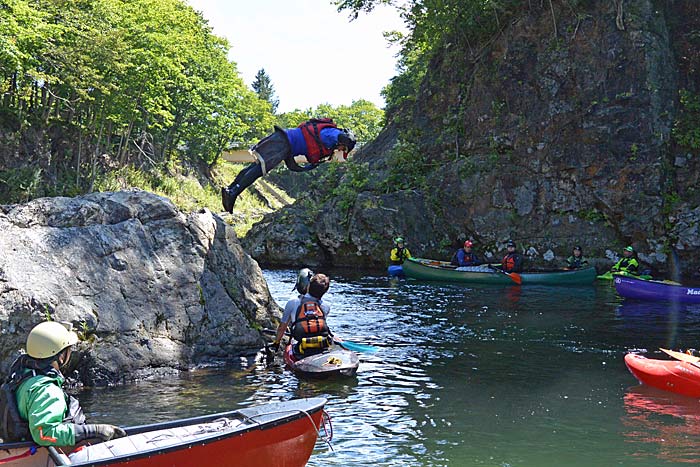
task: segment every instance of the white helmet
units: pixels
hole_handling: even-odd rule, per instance
[[[27,354],[31,357],[37,359],[44,359],[55,356],[64,349],[77,343],[79,339],[76,333],[72,331],[72,325],[69,323],[61,323],[53,321],[46,321],[35,326],[30,332],[27,338],[26,345]]]

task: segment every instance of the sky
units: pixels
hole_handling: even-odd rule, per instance
[[[366,99],[383,108],[385,103],[379,92],[396,73],[398,46],[390,46],[382,35],[383,31],[406,30],[398,14],[393,8],[381,6],[369,13],[361,13],[358,19],[351,22],[347,10],[339,13],[330,0],[251,0],[241,1],[209,0],[187,0],[190,6],[201,12],[212,28],[215,35],[227,38],[232,46],[228,59],[236,63],[243,80],[250,88],[258,71],[263,67],[270,79],[279,102],[278,112],[286,112],[297,109],[303,110],[327,103],[335,106],[350,105],[353,100]]]

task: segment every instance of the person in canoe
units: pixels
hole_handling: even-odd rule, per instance
[[[280,324],[277,330],[276,338],[271,347],[276,352],[279,348],[281,340],[288,327],[295,342],[292,348],[296,358],[301,358],[319,353],[332,344],[333,340],[332,334],[327,324],[326,319],[330,312],[330,304],[321,300],[329,287],[329,278],[323,274],[314,274],[310,279],[303,296],[290,299],[286,304]]]
[[[394,247],[390,253],[390,265],[402,265],[406,259],[411,258],[411,254],[409,250],[405,247],[405,243],[403,237],[396,237],[394,240]]]
[[[523,257],[516,250],[516,245],[513,240],[509,240],[506,245],[507,253],[503,258],[501,264],[501,268],[504,272],[511,273],[513,272],[518,273],[522,272],[523,268]]]
[[[580,245],[576,245],[573,249],[571,256],[567,258],[567,269],[575,269],[586,268],[589,264],[586,258],[582,254],[582,249]]]
[[[335,151],[341,151],[345,160],[355,146],[356,138],[350,130],[338,128],[332,119],[325,118],[308,120],[295,128],[285,130],[276,126],[274,132],[256,144],[250,151],[258,158],[256,162],[249,165],[241,171],[229,186],[221,188],[222,205],[225,211],[231,213],[238,195],[259,178],[267,174],[283,161],[291,171],[302,172],[313,169],[321,163],[331,159]],[[298,155],[304,155],[309,163],[301,168],[293,158]]]
[[[451,264],[455,266],[464,267],[473,266],[477,266],[481,264],[481,262],[477,255],[472,251],[473,243],[471,240],[466,240],[462,248],[458,249],[453,256],[451,260]]]
[[[1,387],[0,406],[1,411],[0,436],[6,442],[25,440],[32,440],[40,446],[72,446],[84,440],[95,439],[106,441],[127,435],[122,428],[107,424],[86,424],[84,415],[77,399],[66,394],[62,388],[65,378],[61,371],[70,360],[73,346],[78,342],[78,336],[70,328],[70,324],[64,324],[53,321],[48,321],[36,325],[29,333],[26,343],[26,353],[19,356],[12,364],[9,377]]]
[[[634,248],[631,246],[627,246],[623,251],[623,256],[618,261],[615,265],[613,265],[610,271],[612,273],[618,272],[622,272],[635,275],[638,275],[639,262],[638,262]]]

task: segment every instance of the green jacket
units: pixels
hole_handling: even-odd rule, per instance
[[[638,274],[637,269],[638,271],[639,264],[636,258],[632,257],[626,258],[628,257],[623,257],[612,267],[611,272],[625,272],[633,274]]]
[[[28,421],[32,438],[38,445],[47,446],[70,446],[75,444],[75,431],[73,423],[64,423],[68,410],[67,398],[62,388],[64,378],[58,375],[54,376],[36,375],[22,382],[16,390],[16,397],[19,415]]]

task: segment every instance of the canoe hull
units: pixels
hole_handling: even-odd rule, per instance
[[[614,280],[614,285],[619,295],[632,299],[658,301],[673,301],[679,303],[683,303],[700,304],[700,288],[693,288],[675,284],[671,284],[658,281],[649,281],[627,276],[615,275]]]
[[[174,422],[127,428],[128,438],[135,439],[139,436],[148,436],[150,432],[167,433],[176,431],[194,433],[185,443],[158,447],[158,440],[147,449],[136,450],[129,454],[99,457],[101,452],[116,451],[116,443],[126,443],[127,437],[87,447],[71,455],[72,465],[79,466],[96,465],[142,467],[162,467],[178,465],[258,467],[262,465],[279,466],[305,466],[312,453],[321,423],[325,399],[314,398],[262,405],[225,413]],[[5,465],[18,466],[47,466],[46,448],[39,448],[37,454]],[[238,420],[238,425],[231,429],[203,433],[196,430],[227,417]],[[6,452],[0,443],[0,462]],[[13,448],[15,453],[25,452],[27,448]],[[155,438],[167,439],[167,435],[159,434]],[[131,447],[140,443],[132,442]]]
[[[284,359],[286,367],[298,375],[313,378],[348,377],[355,375],[359,366],[359,358],[358,354],[352,351],[344,349],[336,345],[331,346],[330,349],[322,353],[304,358],[299,360],[295,360],[291,345],[287,345],[284,354]]]
[[[675,360],[663,360],[649,359],[637,354],[630,353],[625,356],[625,363],[630,372],[643,384],[660,389],[691,397],[700,397],[700,368],[691,363]]]
[[[448,282],[455,282],[475,284],[492,284],[511,285],[515,284],[512,278],[501,272],[490,270],[459,270],[446,262],[417,258],[410,258],[405,261],[403,265],[404,274],[408,277],[421,280]],[[596,276],[596,272],[593,267],[581,269],[544,272],[526,272],[518,273],[522,280],[522,285],[581,285],[592,284]]]

